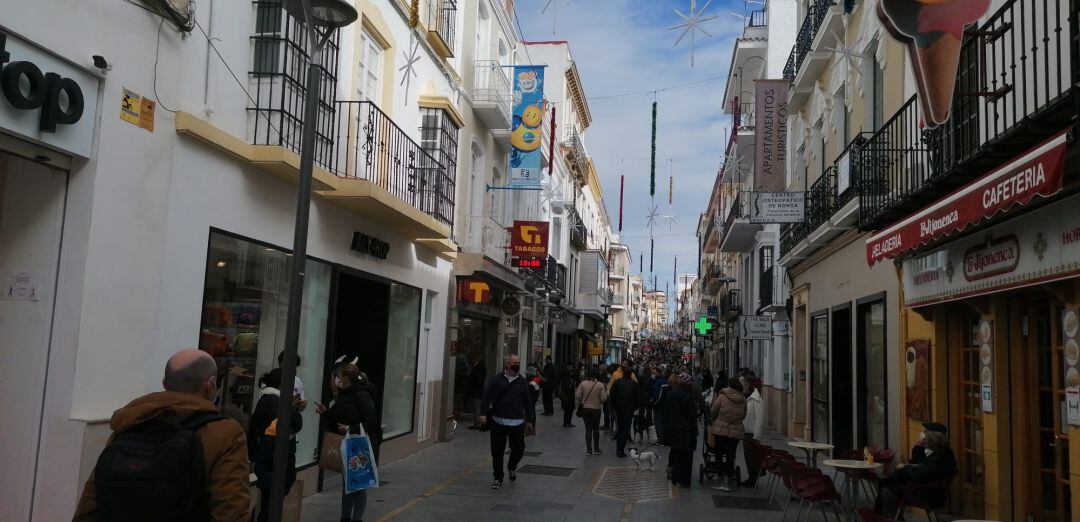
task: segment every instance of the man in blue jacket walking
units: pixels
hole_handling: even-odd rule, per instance
[[[510,456],[507,466],[510,482],[516,481],[516,469],[522,458],[525,450],[524,439],[527,431],[530,435],[534,431],[535,417],[535,410],[525,378],[520,375],[520,358],[516,355],[510,355],[505,358],[503,371],[489,378],[484,389],[481,406],[483,414],[480,418],[481,424],[490,426],[490,443],[494,477],[491,489],[498,489],[502,487],[504,473],[503,466],[503,457],[508,440],[510,448]]]

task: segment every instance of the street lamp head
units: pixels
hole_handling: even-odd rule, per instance
[[[357,20],[358,14],[355,8],[345,0],[283,0],[284,8],[289,14],[301,21],[306,21],[309,14],[313,25],[321,29],[338,29],[349,25]],[[310,7],[310,14],[305,12],[305,3]]]

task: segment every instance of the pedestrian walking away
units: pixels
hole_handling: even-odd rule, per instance
[[[745,432],[743,421],[747,414],[746,399],[742,391],[742,386],[738,378],[733,378],[728,380],[727,387],[718,391],[714,396],[711,407],[712,422],[710,426],[709,433],[713,440],[712,447],[718,458],[721,470],[722,485],[713,488],[730,493],[737,484],[735,469],[735,455],[740,441],[744,438]]]
[[[514,354],[505,358],[502,372],[489,378],[485,386],[481,407],[485,414],[481,419],[481,423],[490,426],[490,445],[493,469],[492,489],[502,488],[504,475],[503,465],[505,449],[509,441],[510,457],[506,465],[511,483],[516,480],[516,469],[524,454],[525,449],[524,440],[525,436],[534,432],[535,420],[535,405],[530,396],[528,386],[520,374],[520,358]]]
[[[672,483],[683,488],[690,488],[692,473],[693,453],[697,445],[698,416],[697,402],[691,395],[692,388],[690,375],[682,372],[672,383],[666,404],[667,408],[664,413],[666,438],[670,447],[669,461],[672,468],[671,475]]]
[[[252,413],[247,431],[249,456],[256,476],[256,486],[260,494],[259,508],[255,517],[256,522],[267,522],[269,515],[269,502],[274,464],[274,449],[278,424],[278,409],[281,399],[281,390],[282,369],[275,368],[261,377],[259,381],[262,394]],[[291,400],[294,408],[291,417],[291,429],[290,442],[286,467],[286,496],[296,479],[296,435],[303,428],[302,403],[298,392],[294,386],[292,396],[287,396],[284,400]]]
[[[561,406],[563,410],[563,427],[574,427],[572,420],[576,404],[575,399],[575,392],[578,382],[576,377],[577,373],[572,365],[568,365],[565,370],[561,375],[558,389]]]
[[[316,412],[321,414],[324,430],[344,435],[348,433],[360,433],[361,426],[370,439],[377,466],[379,461],[379,446],[381,442],[381,424],[376,408],[377,389],[359,369],[355,359],[351,362],[340,362],[331,373],[331,388],[334,398],[328,406],[316,403]],[[361,521],[367,504],[367,491],[363,489],[346,494],[343,483],[341,506],[341,522]]]
[[[251,520],[250,505],[248,452],[244,429],[234,420],[221,418],[214,404],[217,387],[217,365],[209,353],[189,348],[176,353],[167,362],[162,383],[164,391],[151,393],[134,400],[114,413],[109,424],[113,433],[86,483],[72,522],[87,522],[125,520],[241,522]],[[160,491],[187,491],[188,495],[161,496]]]
[[[613,407],[616,424],[616,435],[617,445],[616,457],[626,457],[625,448],[630,435],[633,418],[637,405],[637,388],[635,380],[630,372],[629,365],[624,363],[610,385],[609,395]]]
[[[473,415],[473,424],[467,429],[480,429],[481,425],[479,420],[483,413],[481,409],[481,403],[484,386],[487,376],[487,370],[482,358],[477,358],[475,363],[468,376],[468,383],[465,394],[466,400]]]
[[[591,370],[586,377],[578,386],[575,392],[575,401],[578,405],[579,414],[585,426],[586,455],[602,454],[599,437],[601,410],[608,399],[606,386],[598,380],[598,374],[597,370]]]
[[[544,410],[543,415],[548,416],[554,415],[554,394],[558,379],[557,370],[550,356],[545,359],[545,365],[541,372],[543,378],[543,382],[541,386]]]

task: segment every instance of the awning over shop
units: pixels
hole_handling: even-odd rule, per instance
[[[513,289],[521,291],[525,290],[524,280],[519,274],[499,263],[493,261],[482,254],[476,253],[461,253],[454,263],[454,272],[457,277],[471,277],[477,275],[484,275]]]
[[[1064,131],[1053,138],[1015,158],[996,170],[957,190],[948,196],[869,238],[866,242],[867,263],[872,266],[880,261],[897,257],[987,219],[1014,206],[1028,204],[1037,196],[1051,196],[1062,189],[1064,178],[1064,161],[1069,131]]]

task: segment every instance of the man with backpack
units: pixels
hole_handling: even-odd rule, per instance
[[[166,364],[162,385],[166,391],[151,393],[136,399],[114,413],[110,423],[113,433],[87,482],[72,522],[100,522],[150,520],[162,522],[186,521],[242,522],[250,520],[250,504],[248,455],[245,432],[238,423],[220,416],[215,406],[217,367],[213,358],[204,351],[189,349],[175,353]]]

